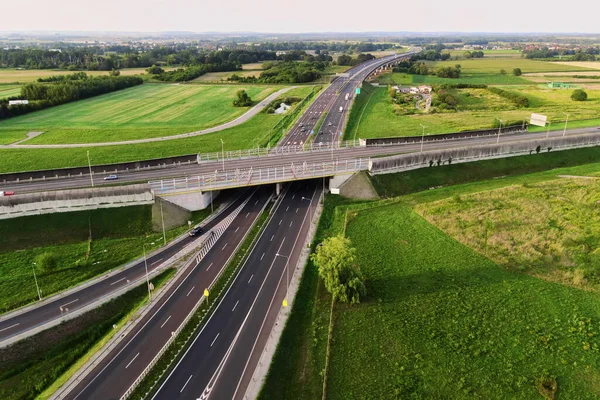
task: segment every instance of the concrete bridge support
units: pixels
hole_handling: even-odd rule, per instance
[[[217,197],[220,192],[218,191],[211,191],[203,192],[199,191],[197,192],[193,192],[169,195],[161,195],[160,197],[166,201],[189,211],[195,211],[202,210],[210,206],[211,202]]]
[[[277,183],[276,186],[276,195],[279,196],[281,192],[282,188],[282,183]]]

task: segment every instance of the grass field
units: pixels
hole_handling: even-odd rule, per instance
[[[600,176],[595,179],[567,178],[533,184],[518,185],[451,198],[421,205],[416,208],[417,212],[452,237],[476,250],[507,269],[526,272],[544,279],[589,288],[600,288],[600,222],[597,218],[597,204],[600,200]]]
[[[562,61],[564,62],[552,62],[552,64],[554,64],[566,66],[573,66],[590,69],[599,70],[600,70],[600,61],[594,61],[572,62],[566,62]]]
[[[107,340],[107,336],[114,334],[113,324],[121,326],[147,298],[146,286],[142,285],[103,305],[79,317],[26,339],[8,348],[0,349],[0,397],[4,400],[14,400],[40,398],[47,399],[51,393],[43,392],[53,386],[58,389],[54,382],[58,379],[64,380],[63,374],[67,371],[73,373],[73,365],[82,364],[82,357],[87,358],[91,356],[90,352],[100,343]],[[168,269],[152,280],[156,288],[165,283],[174,273],[175,269]]]
[[[232,150],[254,148],[257,144],[264,145],[268,142],[271,130],[283,117],[282,115],[259,113],[248,121],[242,124],[216,133],[175,140],[164,141],[157,143],[145,143],[134,145],[110,146],[104,146],[89,148],[35,149],[0,149],[0,172],[23,171],[87,165],[86,150],[90,151],[91,159],[93,164],[102,164],[172,156],[199,152],[203,153],[221,151],[221,139],[224,140],[225,150]],[[313,86],[304,86],[285,92],[290,96],[306,97],[312,90]]]
[[[0,123],[0,139],[8,131],[40,131],[44,133],[26,144],[87,143],[130,140],[164,136],[194,131],[224,123],[231,120],[247,111],[250,107],[233,107],[231,103],[234,99],[236,90],[245,89],[254,101],[260,101],[278,89],[272,86],[253,86],[247,87],[179,85],[163,84],[145,84],[136,87],[88,99],[70,103],[6,120]]]
[[[36,81],[39,77],[46,77],[56,75],[66,75],[71,74],[75,71],[55,70],[50,69],[46,70],[21,70],[10,68],[2,68],[0,71],[0,83],[12,83],[17,82],[24,83]],[[126,68],[120,70],[120,75],[137,75],[146,73],[145,68]],[[108,75],[108,71],[82,71],[92,76]],[[166,68],[167,71],[174,68]]]
[[[0,99],[8,98],[10,97],[19,96],[21,92],[21,85],[0,85]]]
[[[38,255],[48,252],[52,253],[58,258],[58,269],[51,271],[37,271],[37,280],[44,297],[66,289],[121,265],[141,256],[143,243],[147,244],[146,249],[150,250],[162,245],[162,233],[152,233],[151,206],[133,206],[128,207],[24,217],[0,221],[0,274],[3,278],[0,282],[0,312],[5,312],[33,301],[37,300],[36,288],[32,281],[32,264]],[[167,231],[167,240],[171,240],[187,230],[187,225]],[[193,221],[198,222],[208,215],[210,210],[204,210],[193,214]],[[90,227],[92,234],[91,241],[88,241]],[[82,263],[87,256],[87,262]]]
[[[588,102],[575,102],[570,99],[573,90],[555,90],[533,85],[515,85],[505,87],[505,89],[523,94],[530,100],[530,107],[519,109],[506,100],[484,89],[469,89],[451,90],[458,101],[457,112],[447,112],[431,114],[397,115],[397,106],[392,104],[385,87],[374,88],[372,93],[368,91],[365,96],[371,96],[366,105],[359,105],[360,94],[357,100],[357,107],[353,108],[345,135],[345,139],[360,138],[367,138],[420,135],[422,131],[421,124],[425,125],[427,134],[447,133],[466,130],[491,128],[495,117],[507,121],[519,121],[528,120],[532,112],[548,115],[550,121],[554,122],[554,129],[559,129],[566,118],[564,112],[569,114],[570,128],[598,125],[600,102],[600,90],[588,89]],[[352,116],[355,112],[362,115],[357,128],[358,117]]]

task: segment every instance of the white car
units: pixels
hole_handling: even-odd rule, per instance
[[[103,180],[114,180],[118,179],[118,175],[114,174],[112,174],[103,178],[105,179]]]

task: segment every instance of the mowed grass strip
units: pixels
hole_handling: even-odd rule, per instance
[[[30,149],[17,148],[0,149],[0,173],[70,167],[87,165],[86,151],[89,150],[92,164],[101,164],[140,160],[196,153],[216,152],[221,150],[221,139],[223,139],[225,150],[233,150],[253,148],[259,145],[264,146],[268,141],[271,130],[284,116],[260,113],[241,125],[217,132],[188,138],[132,145],[103,146],[86,148]],[[312,90],[312,86],[304,86],[285,92],[290,96],[306,97]]]
[[[228,122],[247,111],[250,107],[236,107],[232,105],[237,90],[244,89],[256,101],[260,101],[275,91],[275,87],[254,86],[246,87],[157,84],[145,84],[136,87],[55,107],[6,120],[0,124],[0,138],[5,130],[24,129],[30,131],[41,131],[45,133],[27,143],[30,144],[92,143],[138,139],[166,136],[194,131]]]
[[[532,399],[539,397],[536,381],[543,377],[556,376],[560,397],[595,400],[600,394],[600,360],[598,335],[600,331],[600,301],[596,294],[537,279],[523,274],[507,271],[446,235],[428,223],[405,204],[398,203],[352,214],[346,233],[357,249],[357,261],[367,280],[369,298],[358,306],[336,306],[327,399],[371,398],[376,399],[416,398],[485,399],[494,398]]]
[[[21,92],[21,85],[0,85],[0,99],[2,99],[12,97],[19,96]]]

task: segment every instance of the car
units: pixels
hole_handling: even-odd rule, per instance
[[[301,132],[306,132],[306,130],[307,129],[303,128],[302,127]]]
[[[109,175],[105,177],[104,176],[104,180],[115,180],[119,178],[118,175],[114,174],[110,174],[112,175]]]
[[[329,121],[328,126],[332,126],[332,122],[330,122]]]
[[[193,228],[189,231],[189,236],[196,236],[200,235],[203,231],[202,227],[198,226]]]
[[[0,191],[0,197],[5,196],[11,196],[15,194],[15,192],[13,191]]]

